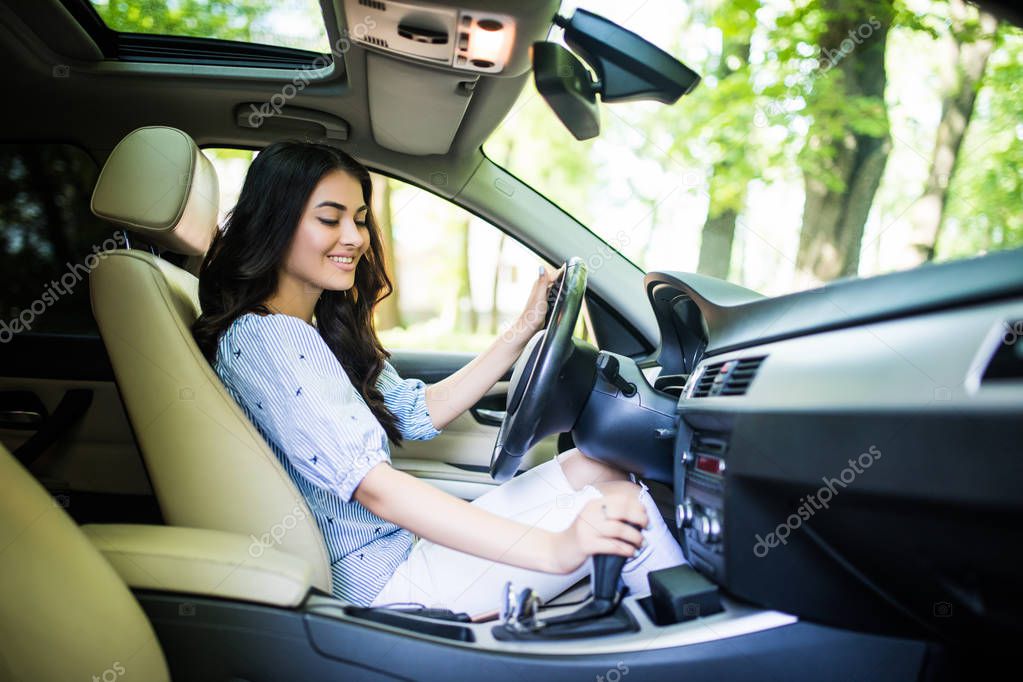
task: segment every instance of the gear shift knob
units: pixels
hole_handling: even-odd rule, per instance
[[[592,588],[594,600],[600,600],[613,601],[616,597],[618,581],[623,567],[627,557],[619,555],[593,555],[592,559],[593,563]]]
[[[592,559],[593,563],[592,588],[594,602],[613,604],[617,595],[617,586],[624,564],[628,558],[620,555],[613,555],[603,554],[601,555],[593,555]],[[642,532],[643,528],[635,524],[628,524]]]

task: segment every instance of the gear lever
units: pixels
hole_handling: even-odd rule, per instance
[[[608,613],[613,609],[617,601],[617,586],[626,558],[620,555],[594,555],[592,559],[594,568],[592,579],[593,604],[599,614]]]
[[[617,588],[621,572],[627,557],[616,555],[593,555],[592,598],[574,612],[554,617],[541,619],[533,608],[531,614],[522,613],[528,609],[511,608],[515,613],[505,619],[505,624],[494,628],[494,636],[498,639],[535,639],[592,636],[635,630],[635,623],[625,610],[619,609],[620,595]],[[506,601],[514,599],[510,584],[505,587]]]

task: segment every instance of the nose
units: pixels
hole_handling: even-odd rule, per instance
[[[339,236],[339,240],[341,244],[349,248],[361,249],[365,240],[361,230],[353,218],[347,216],[341,220],[341,232]]]

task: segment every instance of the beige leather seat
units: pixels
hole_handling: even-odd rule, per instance
[[[151,624],[123,581],[52,496],[0,444],[0,479],[5,489],[0,497],[0,680],[44,680],[93,679],[156,682],[170,679],[167,664]]]
[[[190,326],[200,313],[197,277],[148,251],[130,248],[107,252],[90,275],[91,306],[115,373],[115,377],[164,517],[168,525],[232,531],[304,559],[312,569],[311,585],[331,593],[330,563],[323,540],[304,499],[253,425],[232,398],[191,337]],[[131,132],[114,149],[100,174],[92,199],[92,212],[171,252],[195,257],[204,254],[215,232],[218,203],[218,183],[212,164],[185,132],[167,127],[144,127]]]

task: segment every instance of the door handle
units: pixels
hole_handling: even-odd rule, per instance
[[[45,405],[33,391],[13,389],[0,391],[0,428],[20,430],[37,430],[42,423],[49,417],[49,413]]]
[[[481,417],[501,423],[503,422],[506,416],[506,410],[476,409],[475,412],[478,417]]]
[[[26,430],[34,430],[44,421],[44,415],[37,411],[31,410],[17,410],[13,409],[0,411],[0,428]]]

